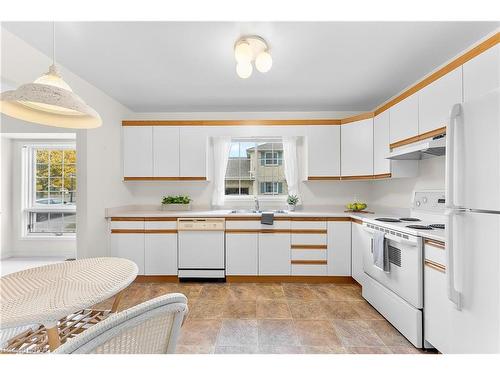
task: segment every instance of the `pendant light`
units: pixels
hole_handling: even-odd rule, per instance
[[[102,120],[98,113],[84,102],[79,96],[74,93],[70,87],[62,78],[57,68],[55,61],[55,21],[53,27],[53,62],[48,71],[32,83],[23,84],[15,90],[7,91],[3,92],[0,96],[0,112],[15,118],[26,121],[50,126],[77,129],[88,129],[98,127],[102,125]]]

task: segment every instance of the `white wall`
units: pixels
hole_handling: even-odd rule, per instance
[[[11,230],[12,214],[12,204],[11,193],[12,183],[11,185],[12,177],[11,140],[6,138],[1,137],[0,140],[0,210],[0,259],[11,256],[11,250],[10,243],[12,228]]]

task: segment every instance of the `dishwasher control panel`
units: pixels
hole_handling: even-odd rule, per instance
[[[178,231],[224,231],[225,227],[225,218],[179,218],[177,227]]]

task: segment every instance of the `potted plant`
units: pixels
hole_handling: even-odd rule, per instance
[[[296,195],[288,195],[287,201],[288,205],[289,211],[295,211],[295,208],[297,204],[299,201],[299,197]]]
[[[179,196],[164,196],[162,199],[162,208],[163,210],[174,211],[183,211],[190,210],[191,208],[191,198],[188,196],[177,195]]]

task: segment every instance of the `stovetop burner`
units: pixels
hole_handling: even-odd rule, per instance
[[[417,222],[421,221],[420,219],[416,218],[408,217],[404,217],[406,218],[399,218],[400,221],[407,222]]]
[[[405,227],[413,229],[428,230],[433,230],[433,227],[425,225],[408,225]]]
[[[400,222],[402,221],[396,218],[377,218],[374,220],[384,222]]]
[[[445,224],[430,224],[429,226],[435,229],[445,229]]]

